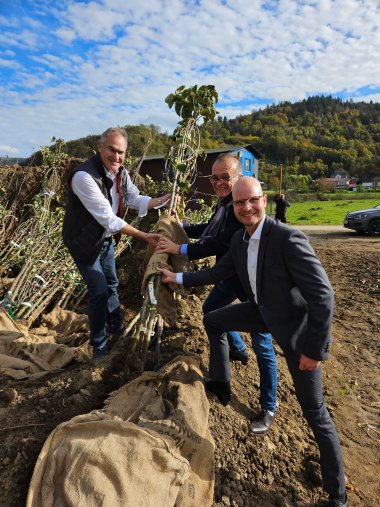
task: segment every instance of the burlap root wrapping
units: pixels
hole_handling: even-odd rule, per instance
[[[204,390],[198,356],[190,355],[177,357],[158,372],[147,372],[112,394],[103,410],[75,417],[71,420],[58,426],[47,439],[38,458],[30,485],[26,507],[58,507],[69,506],[92,507],[110,506],[137,507],[209,507],[213,502],[214,479],[214,443],[208,427],[209,404]]]
[[[52,370],[65,367],[74,360],[80,362],[87,361],[90,355],[88,342],[78,346],[70,346],[78,335],[87,331],[87,317],[68,311],[57,308],[52,313],[45,317],[45,325],[38,328],[28,330],[27,326],[23,326],[15,321],[14,322],[4,308],[0,308],[0,376],[5,375],[17,379],[42,376]]]
[[[175,272],[182,272],[189,269],[189,263],[185,257],[178,255],[156,253],[152,247],[148,247],[146,258],[147,265],[143,279],[142,286],[142,292],[144,295],[146,288],[148,279],[152,274],[157,275],[156,267],[163,267]],[[176,321],[176,305],[174,299],[174,292],[181,294],[188,294],[185,289],[177,284],[160,284],[157,299],[157,310],[160,314],[165,322],[172,326]],[[168,215],[162,215],[157,222],[155,231],[170,239],[177,244],[189,243],[189,239],[185,231],[175,218]]]

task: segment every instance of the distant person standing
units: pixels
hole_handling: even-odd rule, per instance
[[[274,200],[276,204],[275,217],[275,219],[277,219],[283,223],[286,223],[286,213],[287,209],[290,205],[290,204],[285,198],[284,194],[282,193],[277,193]]]

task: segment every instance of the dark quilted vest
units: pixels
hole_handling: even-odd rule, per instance
[[[88,264],[92,264],[99,254],[104,236],[105,230],[92,216],[87,210],[78,197],[72,192],[70,183],[73,176],[77,171],[83,171],[88,173],[93,178],[103,194],[109,201],[112,205],[112,199],[110,193],[112,186],[112,182],[107,176],[98,153],[82,164],[75,168],[70,176],[68,194],[68,200],[62,229],[63,242],[70,252],[72,257]],[[127,181],[126,169],[122,167],[119,172],[120,182],[120,192],[121,196],[125,196],[125,188]],[[122,208],[126,205],[121,198]],[[119,214],[123,214],[123,209],[121,209]]]

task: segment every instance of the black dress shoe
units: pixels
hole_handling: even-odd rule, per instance
[[[107,350],[105,351],[93,351],[93,353],[92,362],[95,363],[101,362],[109,357]]]
[[[267,433],[274,421],[275,416],[270,414],[267,410],[263,409],[254,417],[252,422],[249,427],[251,433],[257,435],[261,435]]]
[[[338,498],[330,497],[327,507],[349,507],[349,503],[347,495],[346,494],[345,500],[340,499]]]
[[[243,364],[241,365],[246,365],[248,364],[249,356],[247,351],[245,350],[240,350],[242,351],[236,350],[230,350],[229,353],[229,359],[232,361],[239,361]]]
[[[222,405],[225,406],[231,401],[231,396],[232,394],[231,389],[230,382],[217,381],[209,380],[205,380],[205,386],[206,390],[215,394]]]
[[[106,325],[106,336],[114,336],[118,337],[122,335],[125,329],[124,326],[118,327],[120,328],[110,328],[110,327]]]

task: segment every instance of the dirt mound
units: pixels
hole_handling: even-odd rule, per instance
[[[311,240],[327,271],[336,293],[336,306],[333,332],[334,342],[329,360],[324,366],[327,403],[334,417],[342,441],[351,506],[376,507],[379,501],[379,422],[380,400],[379,373],[380,283],[379,240],[348,234],[326,234],[311,235]],[[216,473],[214,506],[275,506],[310,505],[324,498],[321,486],[316,445],[299,409],[283,357],[277,348],[279,372],[279,405],[274,426],[266,436],[254,439],[248,432],[249,420],[258,409],[258,370],[252,351],[248,366],[232,364],[233,401],[228,407],[222,407],[211,395],[210,427],[215,443]],[[16,381],[4,377],[0,379],[0,428],[2,437],[0,445],[0,506],[19,507],[24,506],[29,483],[38,454],[48,435],[58,424],[102,406],[109,393],[126,383],[116,360],[98,365],[93,363],[73,364],[63,370],[51,373],[39,380]],[[164,328],[160,359],[160,366],[184,351],[196,352],[202,359],[201,368],[206,374],[208,358],[208,342],[203,329],[201,303],[207,291],[197,289],[191,296],[179,300],[177,325]],[[130,320],[140,308],[142,302],[139,289],[143,273],[140,268],[144,254],[144,245],[136,244],[132,253],[122,257],[119,262],[121,297],[126,321]],[[146,369],[154,369],[153,352]]]

